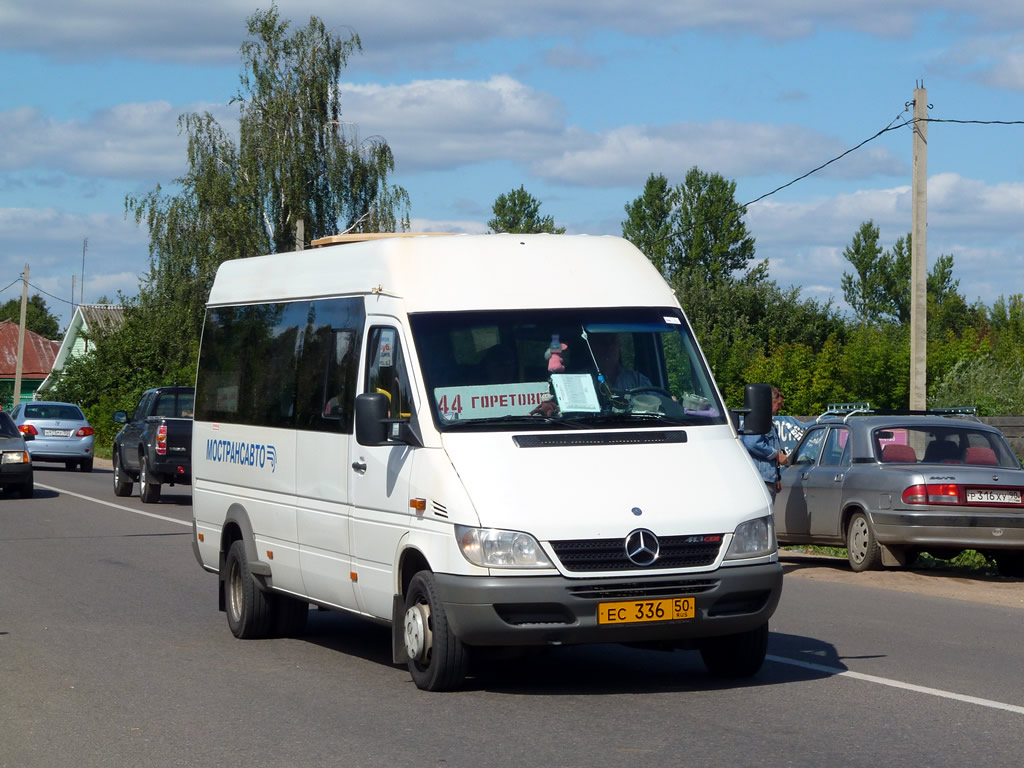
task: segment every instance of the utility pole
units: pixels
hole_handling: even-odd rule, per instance
[[[23,275],[23,288],[20,312],[20,321],[16,369],[12,402],[12,407],[17,405],[21,399],[21,386],[23,370],[24,348],[25,331],[27,300],[29,272],[29,265],[26,263]]]
[[[927,299],[927,118],[928,111],[927,94],[922,81],[914,91],[912,205],[911,290],[911,305],[910,394],[910,409],[923,409],[927,408],[926,387]]]
[[[83,237],[82,254],[82,272],[80,290],[80,295],[79,304],[84,303],[84,282],[85,260],[88,239]]]

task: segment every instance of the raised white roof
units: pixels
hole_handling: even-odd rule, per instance
[[[208,302],[212,305],[291,300],[305,298],[382,293],[403,298],[407,312],[590,306],[678,306],[675,296],[647,258],[630,242],[614,236],[492,234],[394,237],[228,261],[221,264]]]

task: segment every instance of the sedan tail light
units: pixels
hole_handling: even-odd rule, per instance
[[[76,432],[76,436],[81,437],[89,436],[94,434],[94,429],[91,427],[82,427]]]
[[[965,504],[961,485],[942,482],[941,484],[916,484],[905,489],[902,495],[902,501],[907,504]]]
[[[30,424],[26,424],[18,427],[20,431],[24,434],[30,434],[36,437],[39,433],[35,426]]]

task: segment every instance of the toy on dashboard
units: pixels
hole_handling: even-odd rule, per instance
[[[545,358],[548,362],[547,368],[550,373],[560,373],[565,371],[565,365],[563,359],[563,355],[569,345],[560,342],[560,338],[559,334],[552,334],[551,341],[548,348],[545,352]]]

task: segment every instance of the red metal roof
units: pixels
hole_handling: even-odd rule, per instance
[[[27,329],[24,336],[24,349],[22,369],[22,378],[27,379],[43,379],[49,374],[60,346],[60,341],[51,341]],[[20,325],[10,320],[0,321],[0,378],[14,379],[16,373]]]

